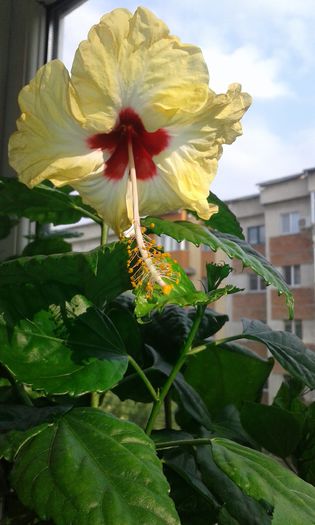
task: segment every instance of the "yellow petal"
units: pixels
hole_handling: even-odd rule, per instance
[[[89,175],[99,168],[104,162],[102,153],[98,151],[91,151],[86,144],[86,140],[89,135],[82,125],[83,119],[73,95],[68,72],[62,63],[56,60],[40,68],[35,77],[30,83],[22,89],[19,98],[19,103],[22,113],[17,122],[18,131],[13,134],[9,143],[9,160],[11,165],[18,173],[21,181],[29,186],[33,186],[48,178],[58,186]]]
[[[129,107],[139,113],[147,130],[152,131],[170,124],[173,118],[200,110],[207,101],[208,93],[208,72],[200,49],[194,46],[181,43],[176,37],[170,36],[167,26],[148,10],[139,7],[133,16],[126,10],[118,9],[103,17],[100,23],[92,28],[87,41],[81,42],[75,57],[72,70],[72,80],[76,90],[80,107],[87,120],[85,125],[100,132],[107,132],[113,128],[119,112],[122,108]]]
[[[128,181],[128,177],[127,173],[122,179],[118,180],[109,179],[104,177],[103,173],[100,173],[74,183],[72,185],[80,194],[85,203],[91,205],[111,228],[118,234],[130,226],[130,222],[127,215],[127,206],[126,201]]]

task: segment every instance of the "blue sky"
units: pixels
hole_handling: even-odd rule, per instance
[[[210,72],[210,87],[217,92],[225,92],[229,83],[238,82],[253,96],[253,104],[243,120],[243,135],[231,146],[226,146],[219,164],[219,170],[212,188],[222,200],[258,192],[256,183],[296,173],[315,166],[315,0],[221,0],[215,3],[208,0],[156,0],[142,3],[167,23],[172,33],[180,37],[182,41],[199,45],[203,52]],[[70,70],[75,50],[79,42],[85,38],[89,29],[105,13],[117,7],[125,7],[134,11],[139,4],[131,0],[125,0],[122,4],[107,0],[88,0],[65,18],[63,48],[59,56]]]

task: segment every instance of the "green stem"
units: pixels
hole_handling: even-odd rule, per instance
[[[97,392],[92,392],[91,395],[91,407],[96,408],[98,408],[100,404],[100,394]]]
[[[197,439],[193,439],[181,440],[173,441],[159,442],[155,443],[155,446],[157,450],[175,447],[182,446],[191,446],[204,445],[211,444],[211,439],[209,438],[195,438]]]
[[[102,220],[101,229],[101,246],[105,246],[107,242],[108,234],[108,229],[109,229],[107,224],[103,221]]]
[[[107,242],[108,229],[108,225],[102,220],[98,218],[99,220],[95,221],[98,222],[101,226],[101,237],[100,244],[101,246],[105,246]],[[99,393],[97,392],[92,392],[91,395],[91,407],[96,408],[98,408],[101,404],[101,397]],[[76,207],[77,209],[80,207]]]
[[[103,222],[101,218],[98,216],[79,206],[75,204],[72,204],[72,208],[80,212],[81,212],[84,217],[88,217],[92,219],[95,222],[101,225],[102,225]]]
[[[240,335],[237,335],[229,337],[216,340],[211,341],[211,344],[213,344],[217,346],[228,342],[239,340],[244,338],[244,335],[242,334],[238,334]],[[247,339],[247,336],[246,337]]]
[[[158,395],[150,381],[136,361],[134,360],[132,356],[128,355],[128,359],[130,363],[133,367],[145,385],[155,401],[156,403],[159,399]]]
[[[164,400],[164,404],[165,424],[165,428],[168,430],[172,430],[172,401],[170,393],[170,391],[165,398]]]
[[[33,403],[25,391],[23,384],[16,381],[14,377],[4,365],[0,365],[0,376],[5,378],[9,381],[11,385],[25,405],[29,406],[33,406]]]
[[[202,318],[206,307],[205,305],[198,305],[196,315],[194,321],[187,339],[181,351],[180,355],[171,372],[160,393],[159,399],[154,402],[147,424],[146,429],[146,433],[150,435],[154,427],[155,421],[158,415],[164,400],[168,393],[178,373],[184,364],[188,353],[191,348],[199,327]]]

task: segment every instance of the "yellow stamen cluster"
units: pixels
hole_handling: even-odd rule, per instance
[[[171,264],[167,259],[170,255],[161,251],[161,247],[156,245],[155,240],[144,234],[145,229],[142,229],[143,239],[148,256],[145,260],[141,254],[134,236],[128,239],[128,244],[127,248],[128,254],[128,259],[127,266],[133,288],[143,288],[146,294],[146,298],[149,299],[152,297],[155,287],[158,286],[166,296],[172,291],[174,284],[178,284],[180,275],[173,269]],[[158,280],[154,274],[156,271],[158,275]],[[163,282],[162,287],[158,282]],[[154,271],[152,274],[152,267],[154,267]],[[151,264],[148,265],[148,260]]]

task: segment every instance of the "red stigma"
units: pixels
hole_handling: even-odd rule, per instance
[[[169,145],[169,135],[163,128],[153,132],[146,131],[141,119],[133,109],[127,108],[120,111],[118,122],[113,130],[108,133],[95,134],[87,139],[88,146],[92,149],[101,149],[109,152],[110,156],[106,163],[104,174],[107,178],[119,180],[123,177],[128,165],[128,141],[132,142],[137,178],[143,180],[151,178],[155,176],[157,171],[153,158],[164,150]]]

